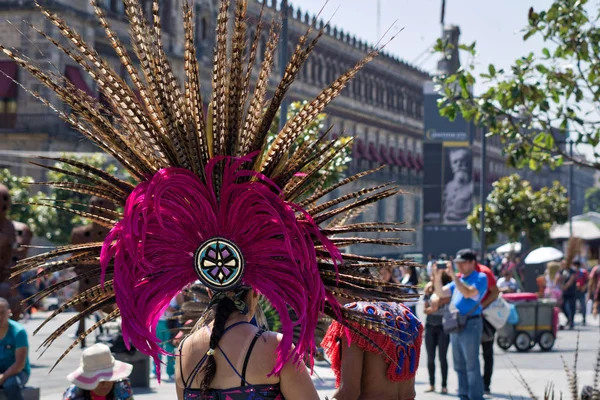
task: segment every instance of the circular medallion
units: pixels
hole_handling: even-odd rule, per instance
[[[228,240],[223,238],[215,237],[203,243],[197,250],[195,254],[194,265],[197,274],[201,281],[209,288],[220,291],[233,289],[240,281],[242,276],[244,260],[240,250],[235,244]]]

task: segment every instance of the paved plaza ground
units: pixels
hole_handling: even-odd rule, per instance
[[[578,331],[560,331],[555,347],[552,352],[542,353],[537,347],[526,353],[518,353],[515,349],[507,352],[495,347],[495,370],[492,385],[493,398],[499,399],[522,398],[530,398],[517,380],[515,365],[537,395],[543,398],[543,391],[548,382],[552,382],[558,391],[562,391],[566,398],[571,398],[568,394],[568,385],[560,357],[564,357],[568,364],[572,364],[578,333],[580,337],[578,366],[580,384],[592,384],[593,371],[600,342],[598,321],[591,321],[585,328],[578,324]],[[71,341],[67,335],[63,335],[39,360],[35,350],[46,336],[63,322],[72,317],[73,313],[68,313],[44,327],[35,337],[30,337],[31,347],[32,376],[28,385],[40,387],[42,400],[60,400],[67,383],[65,376],[79,365],[80,348],[74,349],[57,367],[52,373],[48,375],[48,370]],[[423,347],[420,365],[416,381],[417,385],[417,397],[421,399],[445,399],[455,396],[457,385],[456,375],[452,369],[451,348],[449,352],[450,365],[449,382],[450,396],[423,393],[428,386],[428,375],[426,365],[426,353]],[[317,363],[313,379],[322,398],[333,395],[335,379],[326,362]],[[153,380],[149,389],[135,389],[135,399],[176,399],[173,382],[163,382],[160,386]],[[42,312],[35,314],[32,319],[24,323],[30,335],[47,314]],[[75,332],[73,327],[69,333]]]

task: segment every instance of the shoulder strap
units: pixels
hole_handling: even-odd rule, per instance
[[[260,329],[256,334],[251,343],[247,351],[243,366],[241,380],[242,378],[242,382],[241,386],[246,386],[247,381],[246,380],[246,373],[248,364],[254,347],[258,339],[264,332],[264,330]]]
[[[181,371],[182,378],[182,382],[184,383],[184,388],[189,388],[189,385],[191,385],[200,371],[202,367],[208,358],[208,354],[205,354],[192,371],[187,380],[184,380],[183,375]],[[242,321],[231,325],[224,330],[223,335],[224,335],[233,328],[243,324],[250,324],[246,321]],[[226,355],[218,345],[217,347],[231,366],[232,364]],[[184,338],[180,346],[180,354],[183,347],[183,343],[185,340]],[[181,353],[180,356],[180,370],[182,371],[182,368]],[[238,374],[234,367],[234,371]]]

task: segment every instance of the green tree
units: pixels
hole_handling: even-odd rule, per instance
[[[550,240],[549,233],[553,223],[565,223],[568,218],[568,202],[566,189],[558,182],[554,182],[553,186],[549,188],[545,187],[538,191],[534,191],[529,182],[521,179],[518,175],[514,174],[503,178],[494,183],[492,191],[487,198],[485,218],[485,228],[486,236],[490,242],[496,242],[499,234],[506,234],[511,242],[518,242],[523,233],[533,246],[544,245]],[[469,228],[479,231],[481,227],[480,223],[481,205],[477,205],[468,218]]]
[[[585,194],[585,201],[584,212],[600,212],[600,188],[594,187],[588,189]]]
[[[35,236],[44,236],[45,231],[44,228],[52,219],[56,217],[56,210],[31,204],[39,203],[43,199],[48,198],[48,195],[40,192],[32,193],[32,188],[33,178],[29,176],[14,176],[9,169],[0,169],[0,182],[7,187],[11,196],[12,205],[8,217],[12,220],[22,222],[28,225]]]
[[[319,171],[318,179],[323,180],[320,186],[325,187],[344,178],[348,165],[351,160],[351,146],[347,146],[335,156],[327,166]],[[290,154],[295,152],[307,141],[313,141],[319,138],[324,131],[324,122],[327,118],[327,114],[321,113],[305,128],[304,133],[291,147]],[[266,149],[278,134],[279,118],[279,112],[270,128]],[[298,102],[291,103],[288,112],[288,120],[292,119],[302,108],[308,102]],[[346,145],[351,139],[351,137],[342,136],[337,139],[340,141],[340,146]],[[332,149],[323,154],[323,155],[317,162],[332,154],[334,150]],[[323,149],[330,143],[326,140],[322,141],[318,149]],[[339,145],[334,148],[339,148]]]
[[[527,166],[535,170],[546,164],[553,166],[561,165],[566,158],[579,165],[600,169],[599,148],[600,132],[600,26],[596,23],[600,17],[600,7],[587,5],[588,0],[554,0],[548,9],[541,11],[529,10],[527,26],[524,30],[523,41],[534,37],[541,38],[545,45],[539,52],[527,54],[514,61],[507,72],[490,64],[487,71],[475,77],[473,63],[462,68],[455,74],[443,77],[439,80],[442,97],[439,103],[441,115],[454,119],[459,113],[466,119],[485,126],[491,135],[500,135],[509,164],[518,168]],[[592,159],[570,154],[565,142],[568,137],[576,144],[586,144],[594,149]],[[435,50],[447,56],[451,53],[448,43],[439,40]],[[477,83],[486,85],[488,89],[479,95],[474,95],[471,89]],[[476,52],[474,43],[468,46],[460,45],[461,49],[475,57]]]
[[[56,210],[54,218],[50,219],[44,227],[44,236],[54,243],[61,245],[68,244],[70,241],[71,232],[74,226],[85,224],[87,222],[81,217],[62,210]],[[56,205],[62,207],[78,209],[84,211],[86,210],[91,196],[71,191],[51,187],[51,198]],[[104,170],[114,175],[118,170],[117,166],[109,162],[106,155],[99,153],[89,156],[79,156],[69,155],[70,158]],[[49,170],[47,174],[47,180],[51,182],[89,183],[84,180],[76,177],[71,176],[63,172]],[[53,167],[81,173],[81,171],[67,164],[60,162],[55,162]]]

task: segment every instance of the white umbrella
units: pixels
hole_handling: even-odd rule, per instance
[[[556,261],[564,257],[564,253],[555,248],[551,247],[543,247],[535,250],[529,253],[525,259],[525,264],[540,264],[552,261]]]
[[[514,252],[518,254],[521,250],[521,243],[517,242],[512,242],[514,243],[507,243],[503,245],[502,245],[496,249],[496,252],[501,254]]]

